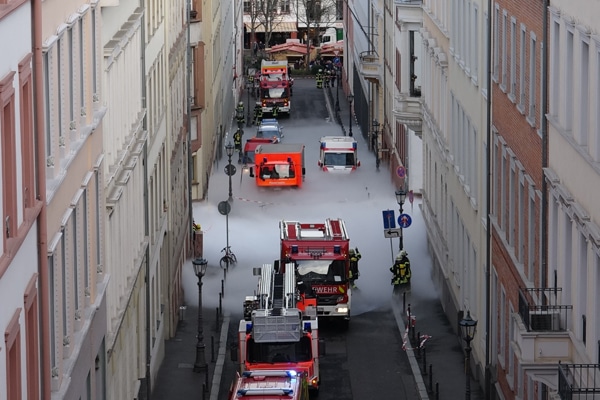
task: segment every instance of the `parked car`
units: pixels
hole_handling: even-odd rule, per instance
[[[257,130],[256,138],[272,138],[274,143],[280,143],[283,137],[283,131],[277,120],[273,118],[268,119],[263,119]]]

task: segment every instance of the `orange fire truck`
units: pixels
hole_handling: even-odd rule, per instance
[[[293,264],[289,265],[286,272],[279,272],[270,264],[264,264],[260,270],[260,276],[256,295],[246,297],[244,304],[244,318],[239,323],[237,353],[232,351],[232,361],[239,361],[241,372],[271,370],[292,370],[302,375],[309,390],[316,394],[320,385],[319,370],[319,358],[325,351],[324,343],[319,342],[316,310],[308,305],[303,312],[296,307],[300,297],[297,288]]]
[[[259,399],[282,400],[308,400],[309,396],[305,381],[294,370],[262,370],[258,371],[247,371],[241,374],[238,374],[230,389],[229,396],[229,400],[255,400]]]
[[[351,312],[351,283],[349,279],[349,257],[350,241],[343,219],[328,219],[323,223],[303,223],[296,221],[280,221],[281,251],[279,265],[286,265],[293,264],[297,273],[297,280],[305,287],[307,292],[315,295],[317,300],[317,316],[339,318],[347,326],[350,320]]]
[[[301,187],[305,175],[304,156],[304,144],[290,144],[278,143],[276,144],[261,144],[256,147],[254,153],[254,167],[250,167],[250,177],[255,177],[257,186],[292,186]]]
[[[263,60],[261,64],[260,89],[260,99],[263,113],[273,113],[273,108],[277,107],[279,113],[285,113],[289,115],[291,110],[291,91],[292,81],[289,75],[288,65],[286,61],[273,61]]]

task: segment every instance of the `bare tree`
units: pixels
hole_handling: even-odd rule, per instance
[[[298,21],[306,24],[307,33],[306,48],[307,52],[306,61],[306,65],[308,65],[310,61],[310,50],[313,39],[318,39],[321,29],[325,28],[332,27],[336,21],[337,13],[337,6],[335,0],[298,0],[298,6],[297,15]],[[314,28],[314,34],[311,34],[311,28]]]
[[[270,43],[273,31],[283,20],[283,16],[280,12],[280,0],[255,0],[257,7],[257,17],[258,21],[265,29],[265,46]]]

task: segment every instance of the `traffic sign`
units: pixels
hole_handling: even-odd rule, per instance
[[[410,226],[412,222],[412,221],[411,217],[407,214],[402,213],[398,218],[398,225],[402,228],[406,228]]]
[[[396,228],[394,210],[382,210],[384,230],[385,229],[391,229]]]
[[[231,164],[227,164],[224,170],[227,175],[231,176],[235,175],[236,171],[236,169],[235,165]]]
[[[227,215],[230,213],[231,209],[231,204],[227,201],[220,201],[218,205],[218,210],[221,215]]]
[[[396,173],[398,177],[403,178],[406,176],[406,170],[404,166],[398,166],[396,170]]]
[[[384,237],[387,238],[397,238],[402,236],[401,228],[394,228],[392,229],[384,229]]]

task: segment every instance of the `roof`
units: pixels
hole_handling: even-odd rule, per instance
[[[271,28],[271,32],[297,32],[297,24],[294,22],[273,22]],[[260,33],[265,32],[265,25],[258,21],[254,21],[254,32]],[[245,23],[245,26],[248,31],[252,31],[252,23]]]
[[[256,148],[256,154],[266,154],[287,153],[298,153],[304,151],[304,144],[280,143],[276,144],[262,144]]]
[[[344,42],[345,41],[341,40],[336,42],[323,45],[320,50],[321,55],[330,56],[343,56],[344,52]]]
[[[306,44],[297,43],[293,42],[289,42],[287,43],[279,44],[271,47],[265,51],[268,53],[282,53],[280,52],[297,53],[303,55],[307,55],[307,48]],[[314,48],[311,44],[310,49]]]

